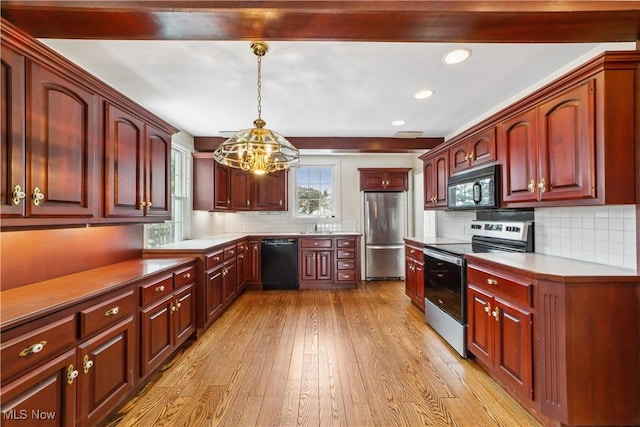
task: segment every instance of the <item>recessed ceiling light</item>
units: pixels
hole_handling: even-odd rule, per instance
[[[417,99],[424,99],[428,98],[434,94],[434,91],[430,89],[424,89],[426,90],[421,90],[415,93],[414,97]]]
[[[467,59],[471,56],[472,51],[469,49],[463,48],[465,49],[457,49],[452,51],[448,53],[444,56],[443,61],[448,64],[456,64],[462,62]]]
[[[405,120],[394,120],[392,123],[393,126],[401,126],[405,124],[406,123]]]

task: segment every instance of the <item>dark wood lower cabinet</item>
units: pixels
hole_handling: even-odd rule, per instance
[[[77,354],[78,386],[78,421],[77,426],[93,426],[108,415],[114,407],[126,399],[134,388],[135,323],[133,317],[129,317],[119,324],[102,333],[79,346]]]
[[[41,425],[67,427],[74,427],[76,423],[76,379],[79,374],[77,363],[76,349],[64,353],[50,361],[41,365],[36,368],[25,371],[23,375],[14,381],[7,383],[3,383],[1,390],[2,400],[1,408],[2,426],[11,427],[23,427],[29,425]],[[40,418],[40,424],[36,424]]]

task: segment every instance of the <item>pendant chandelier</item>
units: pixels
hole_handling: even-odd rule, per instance
[[[265,128],[266,123],[261,117],[261,69],[262,57],[268,52],[268,45],[264,42],[251,42],[251,49],[257,57],[257,98],[258,104],[257,109],[258,117],[253,123],[255,127],[250,129],[245,129],[238,132],[219,146],[213,155],[216,161],[227,166],[244,170],[256,174],[265,174],[289,168],[299,162],[299,152],[285,137],[280,134]]]

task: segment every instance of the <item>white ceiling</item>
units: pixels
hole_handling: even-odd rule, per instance
[[[456,66],[442,63],[443,54],[460,45],[447,43],[295,42],[269,41],[270,51],[262,61],[262,116],[268,127],[286,136],[390,137],[399,131],[420,131],[424,137],[449,137],[532,88],[559,70],[566,71],[603,50],[635,49],[634,43],[604,44],[464,44],[474,52],[469,60]],[[257,115],[257,63],[247,41],[116,41],[43,39],[44,43],[173,125],[194,136],[221,136],[220,132],[250,128]],[[431,88],[436,92],[430,99],[416,100],[412,95],[423,88]],[[406,124],[399,127],[390,125],[395,119],[404,119]]]

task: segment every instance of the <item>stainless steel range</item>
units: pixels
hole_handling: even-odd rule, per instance
[[[490,252],[534,252],[533,221],[481,221],[475,220],[471,225],[472,242],[467,244],[439,244],[426,246],[423,251],[425,255],[425,314],[426,322],[444,338],[462,357],[466,357],[466,265],[463,255],[467,253]]]

